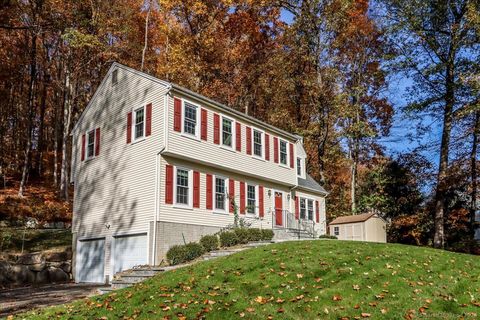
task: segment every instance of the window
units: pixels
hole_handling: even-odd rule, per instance
[[[116,85],[118,81],[118,69],[114,69],[116,70],[113,70],[112,75],[112,85]]]
[[[254,129],[253,131],[254,153],[255,156],[262,157],[262,132],[259,131]]]
[[[298,176],[302,176],[302,171],[301,162],[302,164],[301,158],[297,158],[297,174]]]
[[[144,137],[145,119],[145,112],[144,107],[141,107],[134,111],[135,126],[134,133],[134,139],[136,140]]]
[[[334,228],[334,234],[335,236],[339,236],[339,228],[340,227],[336,226]]]
[[[314,209],[313,209],[314,207],[313,200],[309,199],[308,202],[308,220],[312,220],[313,222],[313,217]]]
[[[184,102],[184,133],[190,134],[191,135],[196,136],[197,132],[197,107],[185,101]]]
[[[233,129],[233,121],[227,118],[223,117],[222,118],[222,145],[230,147],[232,147],[232,139],[233,133],[232,135]]]
[[[306,199],[302,198],[300,198],[300,219],[305,219],[306,217]]]
[[[287,142],[282,140],[280,140],[280,163],[286,165],[287,165]]]
[[[87,159],[92,158],[94,157],[95,141],[95,130],[90,130],[92,131],[88,132],[87,151]]]
[[[226,183],[226,179],[219,177],[215,177],[215,208],[218,210],[225,211],[226,205],[226,195],[226,187],[225,189]]]
[[[176,203],[178,204],[189,205],[189,171],[182,169],[177,169],[177,176],[176,180],[177,184],[176,191]]]
[[[256,187],[252,185],[247,185],[247,213],[254,214],[255,214],[256,210]]]

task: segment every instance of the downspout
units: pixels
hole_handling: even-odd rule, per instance
[[[159,200],[160,196],[160,166],[161,154],[164,152],[165,148],[164,146],[156,155],[155,186],[155,205],[153,225],[153,250],[152,265],[156,265],[157,231],[157,225],[159,212],[160,202]]]

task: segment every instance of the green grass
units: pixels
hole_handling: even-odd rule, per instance
[[[480,314],[480,257],[425,248],[391,244],[378,244],[330,240],[282,243],[249,250],[231,256],[205,262],[159,275],[134,287],[76,302],[72,304],[29,312],[18,317],[37,319],[65,318],[84,319],[111,319],[124,318],[151,319],[189,319],[196,318],[217,319],[342,319],[368,318],[377,319],[459,319],[477,319]]]
[[[19,253],[22,248],[23,237],[25,232],[24,252],[34,252],[55,249],[64,248],[72,245],[72,237],[71,230],[65,229],[28,229],[24,230],[24,228],[0,228],[0,251],[3,251],[15,253]]]

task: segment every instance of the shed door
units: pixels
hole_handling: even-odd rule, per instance
[[[121,236],[114,237],[113,252],[113,266],[114,274],[121,271],[133,268],[133,267],[147,264],[147,234],[139,234],[135,235],[131,235]]]
[[[77,242],[76,259],[76,281],[79,282],[104,283],[104,270],[105,248],[105,238],[101,239],[85,240],[80,240]]]

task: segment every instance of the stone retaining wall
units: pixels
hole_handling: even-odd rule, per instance
[[[71,263],[72,251],[70,249],[60,252],[46,252],[30,253],[21,255],[0,253],[0,288],[9,288],[27,285],[34,285],[65,282],[72,280],[72,270]]]

